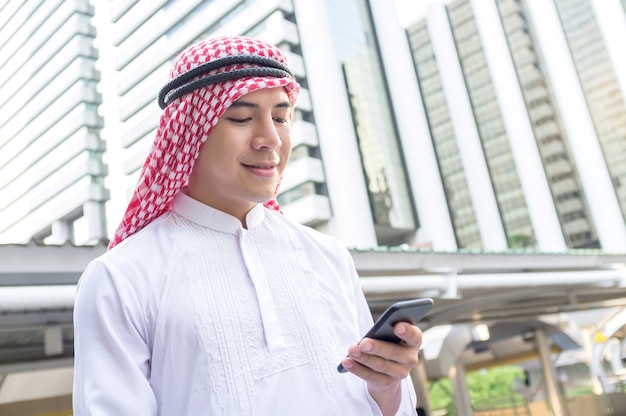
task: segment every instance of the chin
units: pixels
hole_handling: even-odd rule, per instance
[[[254,203],[261,204],[262,204],[273,199],[274,198],[274,194],[272,193],[270,194],[258,195],[251,195],[249,198],[250,201]]]

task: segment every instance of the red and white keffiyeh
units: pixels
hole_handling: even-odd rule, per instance
[[[185,186],[201,147],[218,120],[230,105],[247,93],[264,88],[284,87],[293,107],[299,91],[299,86],[286,66],[286,58],[278,48],[259,40],[247,37],[232,36],[211,39],[197,43],[181,53],[174,63],[170,72],[170,81],[159,95],[159,103],[164,109],[152,148],[144,164],[137,184],[122,221],[109,244],[109,250],[131,235],[139,231],[157,217],[170,210],[174,196]],[[280,210],[275,198],[263,204],[270,208]]]

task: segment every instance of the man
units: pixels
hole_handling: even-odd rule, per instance
[[[278,48],[247,37],[223,37],[198,43],[184,51],[172,66],[171,80],[158,96],[164,110],[153,146],[123,220],[106,253],[88,266],[80,280],[75,307],[75,352],[74,415],[86,415],[371,415],[415,414],[415,399],[408,373],[416,363],[422,335],[417,327],[401,322],[394,329],[403,342],[399,345],[369,339],[352,346],[373,322],[348,250],[335,239],[294,223],[280,213],[274,197],[291,151],[291,122],[299,88]],[[351,374],[341,374],[335,369],[340,361]]]

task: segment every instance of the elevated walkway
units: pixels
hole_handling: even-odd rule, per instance
[[[626,254],[612,254],[589,250],[564,253],[539,253],[524,251],[493,253],[467,251],[450,253],[389,248],[351,250],[368,301],[375,317],[394,301],[430,296],[436,303],[420,326],[425,332],[423,365],[414,375],[418,396],[422,397],[425,382],[444,376],[455,378],[459,397],[463,398],[463,376],[465,371],[537,357],[544,367],[551,367],[550,352],[578,348],[582,343],[564,313],[626,307]],[[73,350],[72,313],[75,287],[81,273],[89,261],[105,251],[105,244],[86,247],[41,245],[0,245],[0,396],[3,407],[24,399],[11,387],[18,378],[27,386],[35,386],[23,380],[38,377],[38,370],[71,369]],[[616,341],[622,342],[625,314],[615,314],[614,323],[607,322],[602,331],[607,341],[598,357],[602,357],[596,374],[609,380],[611,374],[616,377],[624,370],[607,372],[607,352]],[[480,340],[479,328],[489,334],[489,338]],[[551,400],[559,400],[554,393]]]

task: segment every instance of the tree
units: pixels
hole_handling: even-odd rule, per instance
[[[524,378],[524,372],[522,368],[517,366],[507,366],[503,367],[496,367],[486,370],[480,370],[466,374],[472,408],[488,406],[492,407],[510,407],[514,403],[519,404],[523,402],[523,398],[514,390]],[[429,395],[432,409],[440,411],[445,410],[449,416],[456,416],[456,412],[454,400],[454,394],[451,387],[451,383],[449,379],[440,379],[429,384]]]
[[[518,380],[524,380],[524,372],[521,367],[513,366],[508,366],[504,367],[495,367],[488,370],[481,370],[467,374],[467,380],[472,406],[494,404],[488,407],[510,407],[513,403],[511,399],[514,399],[515,404],[523,403],[523,397],[514,391],[516,386],[519,385]]]

